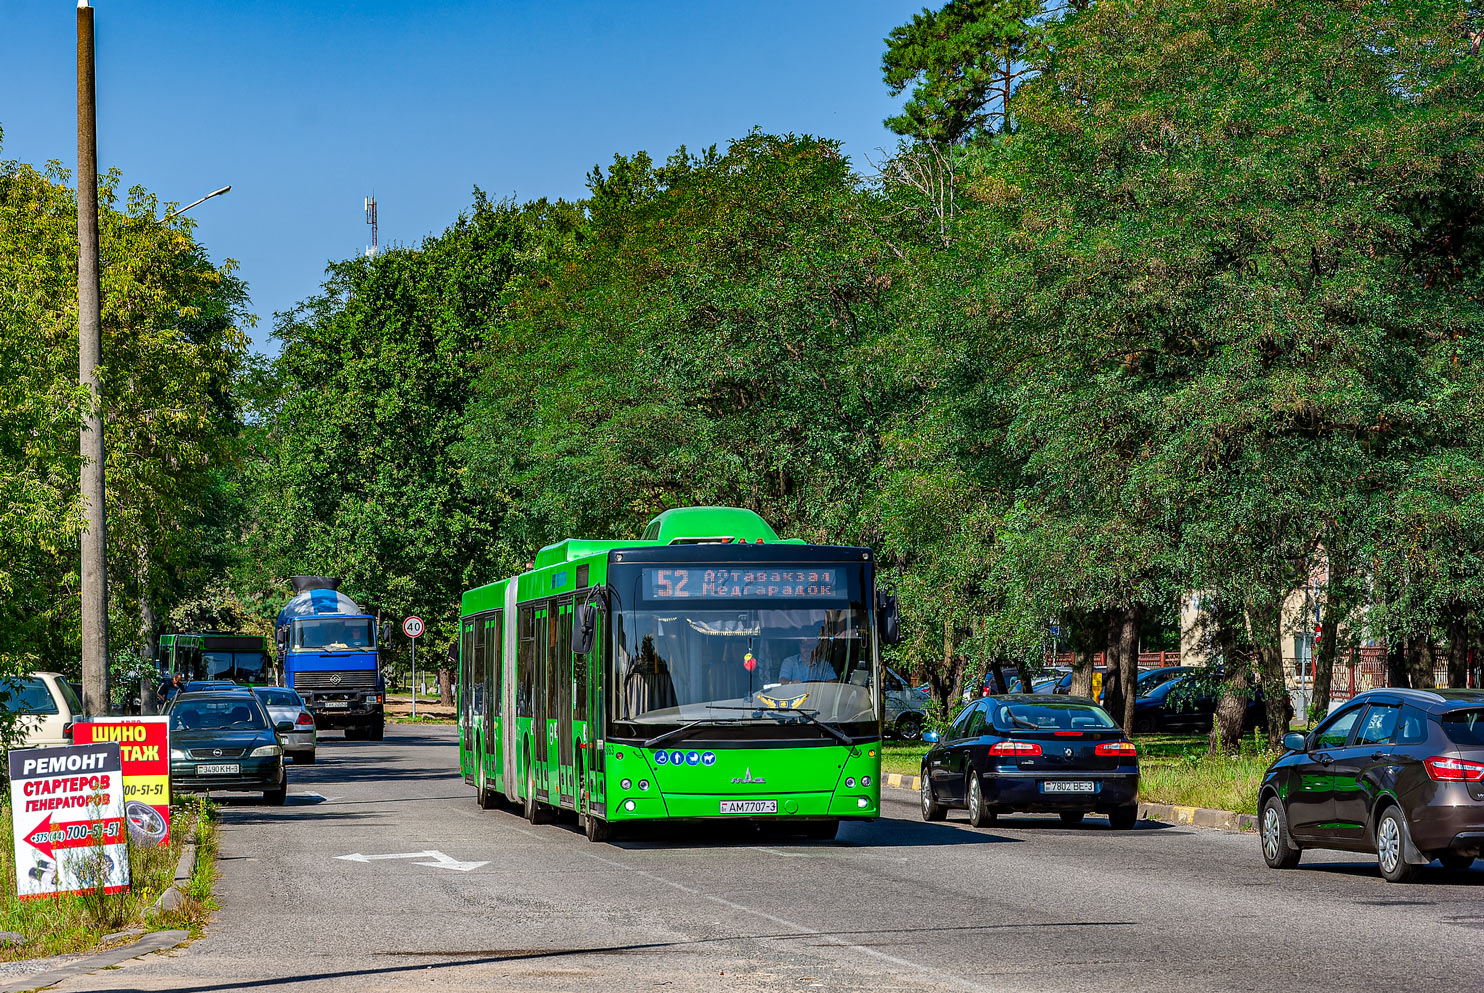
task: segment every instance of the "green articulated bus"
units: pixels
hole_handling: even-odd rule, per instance
[[[567,540],[541,549],[530,571],[464,593],[458,649],[461,770],[483,808],[514,802],[534,824],[572,810],[591,841],[604,841],[625,824],[661,821],[755,820],[787,824],[814,838],[833,838],[841,820],[871,820],[879,815],[883,700],[878,644],[896,641],[896,599],[875,589],[875,557],[869,549],[781,540],[756,513],[734,508],[703,507],[669,510],[651,521],[640,541]]]
[[[175,674],[182,674],[186,680],[230,680],[241,684],[254,686],[275,685],[275,675],[266,637],[209,632],[205,633],[175,633],[160,635],[158,664],[162,680],[168,680]]]

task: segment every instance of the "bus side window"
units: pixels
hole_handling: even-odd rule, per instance
[[[534,659],[536,647],[533,619],[533,608],[528,605],[518,606],[517,685],[517,716],[529,718],[533,715],[532,684],[535,668]]]
[[[501,717],[503,708],[503,695],[501,689],[503,685],[503,611],[496,611],[492,620],[486,622],[485,633],[487,644],[488,691],[492,696],[491,705],[493,716]]]

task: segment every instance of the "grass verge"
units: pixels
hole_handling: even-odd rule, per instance
[[[1140,799],[1146,802],[1203,807],[1255,814],[1258,784],[1275,754],[1267,750],[1266,742],[1254,736],[1243,739],[1240,751],[1233,755],[1212,755],[1208,753],[1206,734],[1178,735],[1139,735],[1135,740],[1141,755]],[[888,742],[883,745],[882,772],[919,775],[922,757],[930,746],[920,742]]]
[[[146,931],[185,929],[198,935],[215,906],[211,896],[215,870],[216,832],[215,808],[206,797],[188,797],[171,809],[171,845],[154,848],[129,847],[132,888],[121,894],[79,894],[21,901],[16,894],[14,850],[7,846],[0,856],[0,929],[24,934],[25,942],[0,946],[0,962],[90,951],[98,947],[103,936],[131,929]],[[173,883],[176,864],[194,828],[197,834],[197,864],[181,907],[170,913],[151,913],[155,900]],[[9,804],[0,804],[0,816],[10,823]]]

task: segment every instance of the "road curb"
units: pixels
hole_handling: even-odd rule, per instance
[[[191,936],[187,930],[151,932],[129,944],[98,953],[46,972],[28,975],[11,981],[0,987],[0,993],[16,993],[47,988],[63,981],[116,965],[147,954],[169,950],[188,941]]]
[[[1208,808],[1141,802],[1139,806],[1139,819],[1235,832],[1255,832],[1257,828],[1256,816]],[[920,776],[887,773],[882,776],[886,787],[917,792],[921,789]]]
[[[196,835],[193,828],[191,839],[183,846],[181,855],[178,860],[172,884],[161,893],[148,913],[152,915],[162,912],[170,912],[178,909],[186,900],[183,889],[189,882],[194,872],[197,852]]]

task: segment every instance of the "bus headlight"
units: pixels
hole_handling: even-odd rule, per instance
[[[862,776],[861,779],[861,786],[870,786],[871,782],[871,776]]]
[[[853,777],[846,777],[845,784],[846,788],[851,789],[855,788],[856,782]]]
[[[639,783],[639,789],[642,791],[647,791],[650,787],[650,783],[646,780],[641,780]]]
[[[869,807],[870,803],[867,798],[862,797],[857,799],[858,808],[865,808]]]
[[[620,780],[620,788],[628,792],[632,787],[632,781],[627,778]]]
[[[636,808],[635,800],[626,800],[623,806],[625,810],[632,813]]]

